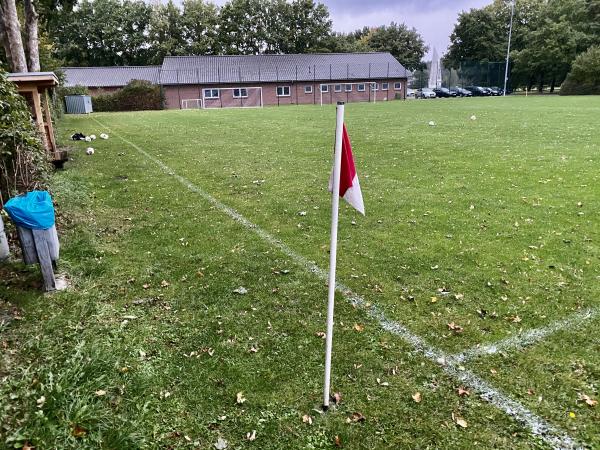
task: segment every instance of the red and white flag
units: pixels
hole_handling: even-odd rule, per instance
[[[345,124],[343,126],[341,163],[339,197],[341,197],[361,214],[365,215],[365,210],[359,182],[354,163],[351,145]],[[333,170],[329,182],[329,192],[333,192]]]

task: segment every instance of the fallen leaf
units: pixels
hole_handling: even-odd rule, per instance
[[[161,287],[165,288],[171,285],[170,284],[168,281],[164,280],[162,280],[161,285]]]
[[[326,338],[326,333],[321,331],[315,333],[316,336],[321,338],[324,339]]]
[[[468,425],[466,420],[460,416],[456,415],[453,412],[452,414],[452,418],[455,423],[459,426],[463,428],[467,428]]]
[[[302,419],[303,423],[309,423],[307,424],[312,425],[313,421],[312,417],[309,415],[306,414],[302,416]]]
[[[339,435],[335,435],[335,441],[334,439],[336,447],[341,448],[342,446],[341,437],[340,439]]]
[[[242,286],[241,286],[234,290],[233,291],[233,292],[240,295],[244,295],[248,293],[248,290]]]
[[[147,289],[150,288],[150,284],[144,284],[142,285],[143,289]]]
[[[340,404],[342,400],[342,394],[339,392],[335,392],[332,397],[336,405]]]
[[[35,450],[35,447],[31,445],[27,440],[23,445],[22,448],[22,450]]]
[[[225,450],[228,446],[228,442],[222,438],[220,437],[219,437],[216,443],[213,444],[216,450]]]
[[[97,396],[102,396],[106,395],[106,391],[104,390],[99,390],[95,391],[95,393]]]
[[[470,395],[470,391],[468,391],[465,387],[461,386],[459,386],[457,390],[458,395],[461,397],[465,397]]]
[[[462,333],[464,331],[463,327],[462,327],[458,325],[453,322],[447,324],[448,328],[455,333],[458,334]]]
[[[357,323],[355,323],[353,327],[357,332],[362,332],[364,330],[364,326]]]
[[[416,392],[412,395],[412,399],[417,403],[420,403],[422,399],[421,393],[420,392]]]
[[[243,392],[238,392],[236,395],[236,400],[237,404],[243,404],[246,400],[247,399],[243,396]]]
[[[364,422],[366,419],[364,415],[362,413],[358,412],[353,412],[346,420],[347,423],[353,423]]]
[[[74,425],[73,427],[72,434],[75,437],[82,437],[86,435],[87,434],[87,430],[84,428],[78,425]]]
[[[386,387],[389,386],[389,383],[384,381],[382,382],[380,378],[377,378],[376,380],[379,385],[382,386]]]
[[[598,401],[593,399],[587,395],[585,394],[580,394],[579,396],[581,401],[582,399],[588,406],[593,407],[597,406],[598,402]]]
[[[246,433],[246,439],[250,441],[254,441],[256,438],[256,430],[252,430],[252,432],[250,432]]]

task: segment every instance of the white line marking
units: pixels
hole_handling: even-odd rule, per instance
[[[457,363],[462,363],[471,359],[488,355],[492,355],[502,351],[517,350],[530,346],[542,340],[548,336],[561,330],[568,328],[575,328],[586,321],[594,318],[599,315],[600,309],[587,309],[578,312],[564,319],[556,321],[545,327],[529,330],[522,332],[500,341],[490,344],[481,346],[477,346],[455,355],[449,357]]]
[[[377,321],[383,329],[400,337],[417,351],[430,360],[440,365],[446,373],[463,384],[480,393],[480,397],[526,426],[533,435],[541,439],[554,449],[582,449],[584,448],[562,430],[550,424],[495,388],[490,384],[452,360],[450,356],[428,344],[421,338],[411,332],[398,322],[387,319],[385,315],[378,307],[368,304],[363,297],[353,292],[343,284],[337,283],[336,288],[352,304],[364,310],[369,317]],[[196,193],[216,208],[229,216],[235,221],[258,235],[266,242],[284,253],[299,265],[303,266],[322,280],[327,281],[328,273],[320,268],[313,262],[298,254],[285,244],[258,226],[247,219],[234,209],[226,205],[184,177],[177,174],[167,165],[132,142],[119,135],[93,117],[92,119],[157,165],[166,174],[175,178],[191,191]]]

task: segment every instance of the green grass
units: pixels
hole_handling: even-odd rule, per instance
[[[334,448],[337,435],[345,448],[545,448],[524,427],[476,396],[458,397],[456,381],[340,298],[336,310],[333,387],[345,396],[338,409],[319,416],[323,366],[323,340],[315,334],[324,330],[326,289],[321,280],[213,207],[118,137],[122,135],[325,270],[328,264],[329,202],[326,186],[330,168],[335,112],[333,107],[299,106],[253,110],[170,111],[67,117],[58,125],[63,143],[75,131],[97,134],[105,130],[94,119],[112,129],[111,140],[94,142],[95,156],[84,155],[85,143],[76,143],[72,162],[52,179],[62,243],[61,267],[74,287],[47,297],[37,293],[38,271],[16,264],[0,269],[1,312],[17,306],[21,318],[1,326],[0,441],[12,446],[28,442],[39,448],[209,448],[221,436],[234,448]],[[367,210],[364,219],[343,204],[340,217],[338,279],[429,343],[452,354],[561,319],[580,309],[600,307],[598,202],[600,98],[525,97],[347,104],[346,117]],[[591,447],[600,446],[597,428],[600,407],[590,407],[578,400],[580,392],[597,400],[600,371],[594,324],[561,332],[530,348],[464,364],[535,413]],[[365,414],[364,423],[345,423],[353,411]],[[453,414],[467,419],[466,430],[453,424]],[[453,335],[446,324],[458,323],[465,332]],[[236,393],[243,392],[248,401],[236,405]],[[241,285],[249,290],[243,297],[232,292]],[[304,413],[314,417],[312,426],[301,421]],[[419,391],[424,399],[416,404],[410,396]],[[256,441],[244,439],[254,429]]]

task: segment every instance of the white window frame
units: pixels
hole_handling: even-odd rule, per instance
[[[304,94],[313,94],[313,86],[311,85],[305,85],[304,88]]]
[[[353,88],[352,89],[352,84],[345,84],[344,87],[344,91],[347,92],[352,92]]]
[[[211,100],[215,100],[220,98],[220,91],[217,87],[217,89],[213,88],[205,88],[203,91],[204,95],[204,99]],[[212,95],[216,92],[216,96]]]
[[[288,85],[282,85],[276,87],[276,96],[279,97],[290,97],[291,95],[291,87]],[[280,94],[279,92],[280,88],[282,93]],[[285,94],[286,88],[287,90],[287,94]]]
[[[382,82],[381,89],[383,91],[387,91],[389,88],[389,83],[387,82],[383,83]]]
[[[329,91],[329,85],[325,84],[321,84],[320,87],[320,92],[324,93],[328,93]]]
[[[365,92],[366,88],[365,84],[358,84],[357,87],[357,91],[360,92]]]
[[[378,91],[379,89],[379,83],[375,82],[371,82],[371,90],[374,91]]]
[[[341,84],[335,84],[334,87],[334,91],[337,93],[342,92],[343,88],[343,85]]]
[[[248,98],[248,95],[247,88],[234,88],[232,92],[232,94],[233,98],[237,99],[244,98]],[[236,91],[240,91],[238,93],[238,95],[236,95]],[[245,91],[245,96],[244,94],[242,91]]]
[[[395,82],[394,85],[394,90],[402,90],[402,83],[400,82]]]

